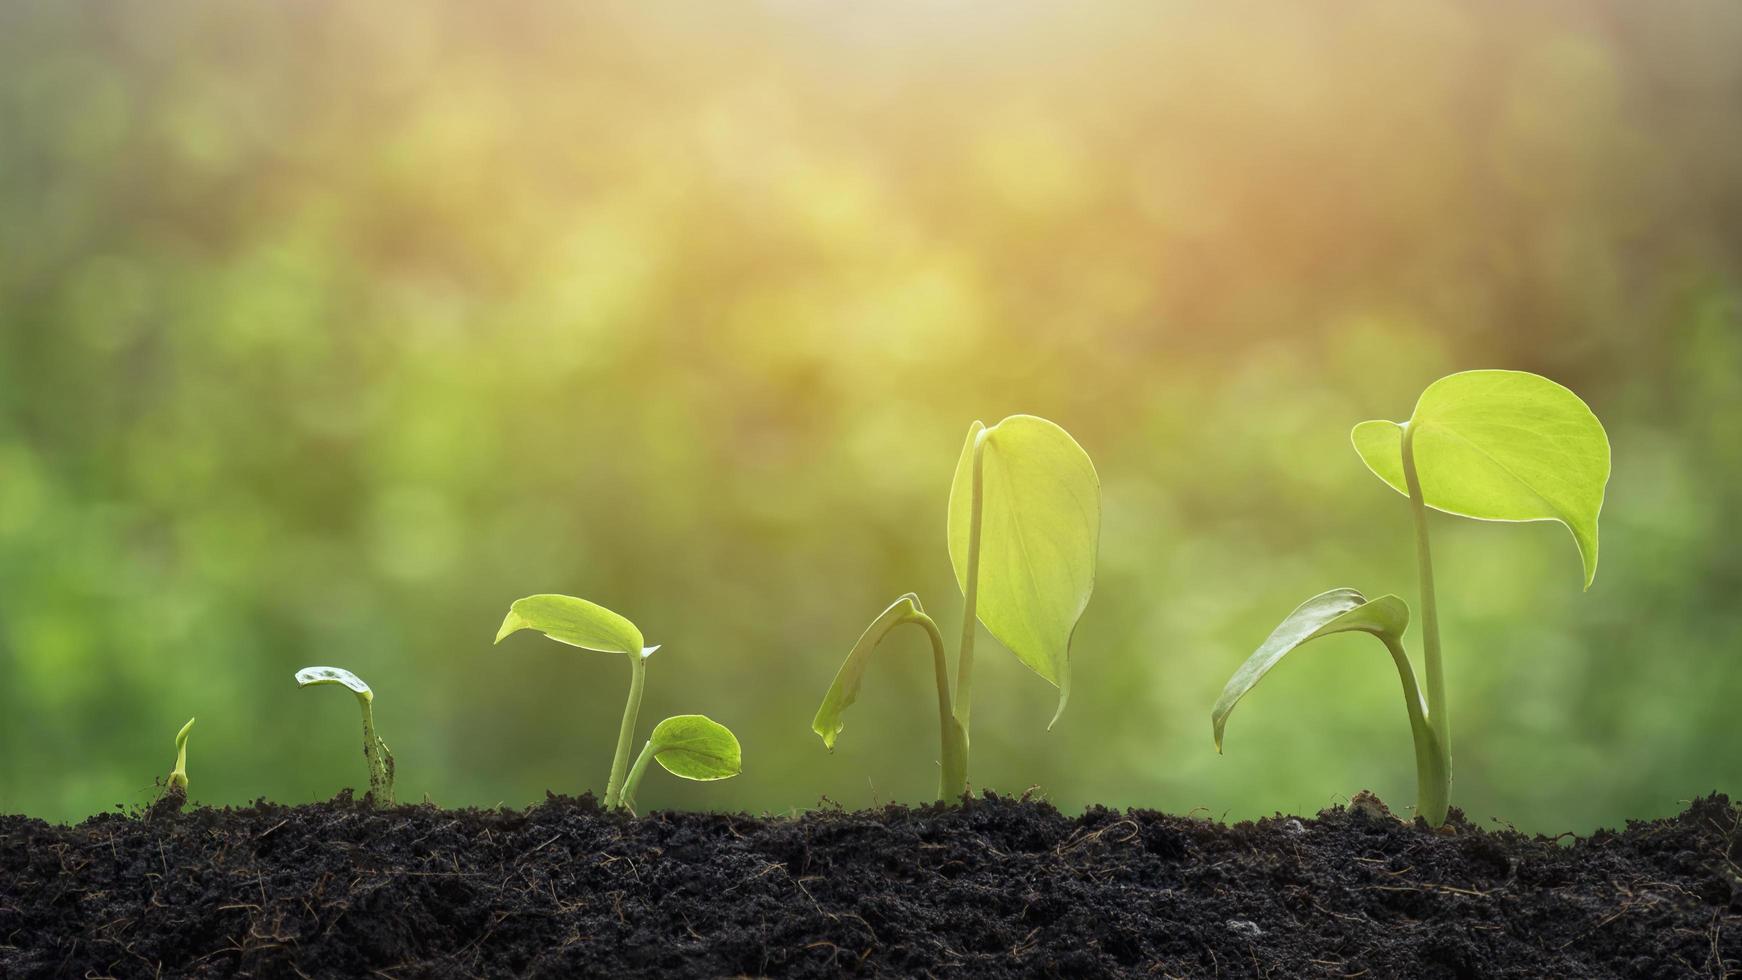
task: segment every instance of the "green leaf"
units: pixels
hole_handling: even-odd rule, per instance
[[[175,739],[175,746],[178,754],[184,753],[191,729],[197,719],[195,718],[190,718],[179,731]]]
[[[1571,531],[1582,559],[1586,589],[1593,582],[1598,560],[1598,520],[1610,471],[1610,447],[1604,428],[1586,404],[1569,389],[1538,375],[1518,371],[1480,370],[1449,375],[1424,390],[1408,423],[1369,421],[1357,425],[1350,435],[1356,450],[1370,470],[1400,493],[1409,494],[1403,470],[1401,444],[1406,424],[1410,430],[1414,460],[1425,504],[1443,512],[1489,521],[1558,521]]]
[[[583,599],[561,595],[543,594],[522,598],[513,603],[496,637],[496,643],[518,630],[533,629],[556,641],[597,652],[650,655],[657,647],[647,648],[641,633],[633,623],[612,611]]]
[[[1069,698],[1071,637],[1093,591],[1100,522],[1100,490],[1098,477],[1089,456],[1065,430],[1046,419],[1014,414],[987,430],[978,421],[972,426],[952,484],[948,517],[948,549],[960,588],[967,589],[975,452],[981,452],[982,517],[976,616],[980,622],[1027,666],[1060,689],[1055,722]]]
[[[299,687],[304,687],[327,684],[343,685],[364,700],[372,700],[372,692],[368,685],[352,672],[341,668],[321,666],[304,667],[296,672],[295,679]]]
[[[718,780],[738,775],[741,771],[741,749],[738,741],[730,730],[702,715],[695,714],[669,717],[658,724],[649,739],[655,760],[669,772],[683,778],[700,781]]]
[[[832,751],[837,737],[844,727],[842,716],[845,710],[856,701],[872,653],[890,631],[923,615],[917,595],[910,593],[901,597],[884,610],[862,634],[839,669],[813,720],[812,730],[824,740],[826,748]]]
[[[1287,654],[1312,639],[1340,632],[1363,631],[1399,643],[1408,623],[1410,610],[1398,596],[1388,595],[1369,601],[1356,590],[1344,588],[1329,591],[1313,597],[1297,607],[1241,666],[1227,683],[1212,712],[1216,749],[1220,752],[1227,718],[1241,698],[1249,691]],[[1406,688],[1413,690],[1413,680],[1406,677]]]

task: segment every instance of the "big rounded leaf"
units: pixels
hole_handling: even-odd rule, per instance
[[[1411,430],[1414,461],[1426,505],[1451,514],[1491,521],[1558,521],[1570,529],[1582,559],[1585,587],[1593,582],[1598,560],[1598,519],[1610,470],[1610,447],[1604,428],[1588,406],[1569,389],[1533,373],[1501,370],[1478,370],[1449,375],[1424,390],[1407,424],[1380,420],[1359,423],[1350,436],[1365,465],[1389,485],[1407,496],[1401,447],[1405,426]]]
[[[976,615],[981,623],[1026,665],[1060,689],[1057,719],[1069,697],[1071,635],[1093,592],[1100,523],[1100,489],[1098,477],[1089,456],[1063,428],[1043,418],[1014,414],[987,430],[979,421],[972,426],[952,484],[948,518],[948,549],[960,588],[967,590],[975,454],[981,453],[982,514]]]
[[[650,738],[654,757],[661,766],[673,774],[690,780],[707,781],[733,777],[741,772],[741,749],[738,741],[730,730],[702,714],[671,716],[656,726]]]
[[[526,597],[514,602],[496,637],[496,642],[519,630],[532,628],[559,642],[599,652],[651,654],[652,650],[645,648],[642,634],[633,623],[613,611],[583,599],[562,595],[543,594]]]

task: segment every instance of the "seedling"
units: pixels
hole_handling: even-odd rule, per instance
[[[631,667],[630,688],[603,802],[607,808],[621,807],[632,810],[634,795],[650,759],[656,759],[674,775],[693,780],[717,780],[738,774],[742,765],[738,741],[728,729],[700,715],[681,715],[666,719],[657,726],[631,771],[628,761],[645,683],[646,661],[659,647],[646,645],[640,630],[631,622],[613,611],[586,600],[563,595],[541,594],[514,601],[496,637],[495,643],[522,629],[531,629],[559,642],[597,652],[626,655]]]
[[[1220,752],[1226,719],[1239,699],[1287,654],[1310,640],[1337,632],[1369,632],[1385,643],[1400,677],[1414,742],[1418,777],[1417,813],[1437,828],[1446,821],[1450,789],[1450,734],[1426,509],[1477,519],[1501,522],[1556,521],[1569,528],[1581,557],[1585,589],[1593,582],[1598,558],[1598,519],[1610,470],[1610,448],[1604,428],[1585,403],[1569,389],[1540,376],[1519,371],[1483,370],[1454,374],[1436,381],[1422,393],[1408,422],[1366,421],[1354,427],[1350,437],[1364,464],[1385,483],[1409,498],[1413,512],[1420,584],[1426,690],[1423,698],[1402,641],[1409,618],[1409,607],[1394,594],[1369,600],[1353,589],[1336,589],[1309,599],[1288,616],[1230,679],[1212,711],[1215,744]]]
[[[187,799],[188,779],[186,765],[186,749],[189,733],[196,719],[191,718],[180,729],[175,737],[176,757],[175,766],[165,781],[164,793],[148,808],[146,816],[149,820],[164,817],[180,812]]]
[[[948,552],[965,603],[952,697],[943,635],[912,592],[900,597],[871,623],[847,655],[811,725],[830,751],[843,727],[842,713],[855,701],[872,652],[890,631],[907,623],[923,628],[930,642],[937,690],[940,732],[940,800],[959,800],[967,791],[971,690],[976,622],[981,623],[1024,664],[1059,689],[1059,700],[1049,730],[1064,710],[1070,691],[1070,648],[1073,632],[1093,590],[1100,519],[1100,483],[1089,456],[1064,429],[1042,418],[1014,414],[989,429],[977,420],[972,424],[952,482],[947,519]]]
[[[369,796],[376,807],[389,807],[393,805],[395,765],[392,753],[376,733],[372,716],[373,694],[369,686],[353,673],[342,668],[317,666],[304,668],[296,672],[295,678],[299,687],[333,684],[345,687],[356,696],[361,709],[363,732],[363,752],[368,770],[370,787]]]
[[[636,795],[650,760],[655,760],[669,772],[682,778],[698,781],[714,781],[738,775],[741,771],[741,747],[731,730],[702,715],[694,714],[669,717],[658,724],[628,774],[622,792],[622,806],[634,813]]]
[[[186,748],[190,731],[197,719],[191,717],[178,732],[175,739],[175,745],[177,754],[175,767],[170,774],[167,781],[169,788],[177,790],[185,797],[188,786],[188,779],[186,767]]]

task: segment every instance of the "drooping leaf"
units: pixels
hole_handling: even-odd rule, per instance
[[[336,684],[346,687],[361,698],[372,700],[372,692],[368,685],[352,672],[341,668],[322,666],[312,666],[298,670],[294,676],[299,687],[329,684]]]
[[[1422,393],[1407,424],[1378,420],[1359,423],[1350,434],[1356,450],[1370,470],[1400,493],[1408,494],[1400,447],[1406,424],[1412,431],[1413,456],[1425,504],[1447,513],[1490,521],[1559,521],[1571,531],[1581,556],[1586,588],[1593,582],[1598,560],[1598,520],[1610,471],[1610,447],[1604,428],[1590,409],[1574,392],[1542,376],[1520,371],[1480,370],[1452,374],[1433,383]]]
[[[669,717],[658,724],[653,731],[650,741],[655,760],[669,772],[683,778],[700,781],[718,780],[738,775],[741,771],[741,750],[739,742],[730,730],[703,715],[693,714]]]
[[[1093,591],[1100,524],[1100,489],[1098,477],[1089,456],[1063,428],[1043,418],[1014,414],[987,430],[978,421],[972,426],[951,487],[948,520],[948,549],[960,588],[967,589],[975,453],[980,442],[982,507],[976,618],[1029,668],[1060,689],[1056,721],[1069,698],[1071,637]]]
[[[916,615],[923,614],[917,595],[910,593],[899,598],[881,613],[859,638],[841,666],[813,720],[812,730],[822,738],[827,749],[832,750],[837,737],[844,727],[842,716],[845,710],[856,701],[872,653],[885,636],[896,627],[913,620]]]
[[[1249,691],[1287,654],[1312,639],[1340,632],[1361,631],[1400,642],[1409,620],[1408,606],[1396,596],[1388,595],[1369,601],[1356,590],[1344,588],[1331,590],[1307,600],[1290,613],[1228,681],[1212,712],[1216,749],[1220,752],[1227,717],[1241,698]],[[1413,677],[1406,679],[1406,687],[1413,689]]]
[[[615,612],[583,599],[562,595],[542,594],[522,598],[513,603],[496,637],[496,643],[518,630],[533,629],[558,642],[598,652],[651,654],[658,647],[646,648],[642,634],[634,624]]]

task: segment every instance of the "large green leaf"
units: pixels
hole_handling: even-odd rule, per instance
[[[496,637],[496,642],[521,629],[534,629],[559,642],[599,652],[650,654],[654,649],[645,648],[643,636],[632,622],[610,610],[585,600],[563,595],[544,594],[525,597],[514,602]]]
[[[1088,455],[1064,429],[1043,418],[1014,414],[987,430],[979,421],[972,426],[953,480],[948,513],[948,549],[960,588],[967,590],[975,455],[981,454],[982,513],[976,614],[980,622],[1027,666],[1060,689],[1056,721],[1069,697],[1071,635],[1093,592],[1100,521],[1099,479]]]
[[[899,598],[881,613],[859,638],[839,669],[813,720],[812,730],[822,738],[827,748],[832,751],[837,737],[844,727],[843,715],[845,710],[856,701],[872,653],[890,631],[903,624],[916,621],[922,613],[917,595],[910,593]]]
[[[1408,605],[1392,594],[1369,601],[1356,590],[1342,588],[1317,595],[1298,606],[1241,666],[1227,683],[1212,712],[1216,749],[1220,752],[1227,717],[1242,697],[1249,691],[1287,654],[1312,639],[1340,632],[1364,631],[1399,644],[1409,619]],[[1413,676],[1405,677],[1406,694],[1414,691]],[[1399,665],[1400,671],[1407,669],[1407,663]]]
[[[1490,521],[1559,521],[1571,531],[1581,556],[1586,588],[1593,582],[1598,560],[1598,520],[1610,471],[1610,447],[1604,428],[1586,404],[1569,389],[1538,375],[1518,371],[1480,370],[1449,375],[1424,390],[1407,424],[1380,420],[1359,423],[1350,434],[1357,452],[1372,471],[1400,493],[1409,494],[1403,470],[1401,444],[1406,425],[1410,428],[1414,460],[1425,504],[1448,513]]]
[[[741,750],[739,742],[730,730],[702,715],[695,714],[669,717],[656,726],[650,738],[650,743],[656,762],[673,774],[690,780],[707,781],[728,778],[741,773]]]

